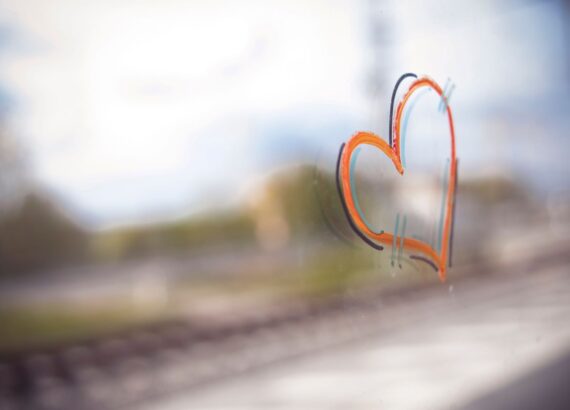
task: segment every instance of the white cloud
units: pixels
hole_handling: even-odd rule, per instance
[[[88,3],[60,0],[47,7],[44,1],[8,2],[13,11],[13,23],[41,45],[36,53],[14,56],[9,60],[5,74],[23,103],[16,124],[31,146],[37,178],[70,199],[79,207],[100,217],[112,213],[112,203],[122,209],[130,206],[101,196],[117,190],[122,182],[162,176],[174,179],[166,184],[174,189],[188,180],[187,174],[198,172],[217,154],[195,151],[199,137],[214,139],[232,147],[247,146],[253,135],[242,130],[253,129],[257,118],[310,106],[337,106],[341,111],[356,112],[363,104],[361,89],[363,44],[355,10],[350,2],[311,1],[307,2],[234,2],[128,1]],[[136,209],[160,202],[165,193],[149,184],[148,192],[141,194]],[[244,152],[240,158],[225,155],[224,160],[237,162],[226,167],[237,172],[251,168],[239,163],[255,161]],[[241,129],[233,133],[230,127],[236,120]],[[234,174],[226,176],[228,181],[234,181]],[[223,134],[211,135],[218,128]]]

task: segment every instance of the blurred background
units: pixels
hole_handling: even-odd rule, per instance
[[[451,1],[334,0],[276,1],[0,0],[0,408],[139,408],[143,400],[164,408],[218,408],[446,408],[463,405],[553,359],[568,380],[569,365],[560,358],[570,347],[569,318],[570,172],[567,156],[570,151],[570,3],[560,0],[459,3]],[[395,266],[392,248],[379,252],[365,245],[348,227],[334,181],[339,145],[360,129],[388,138],[390,96],[400,74],[411,71],[450,86],[460,165],[452,265],[445,285],[429,265],[411,261]],[[302,364],[323,354],[335,364],[359,355],[364,347],[350,341],[365,340],[377,347],[401,333],[422,341],[426,333],[466,318],[440,316],[433,326],[419,328],[415,318],[434,303],[446,303],[445,312],[481,307],[493,317],[499,308],[511,330],[492,340],[502,344],[485,371],[467,372],[480,358],[467,348],[453,359],[462,382],[450,397],[449,385],[428,383],[432,361],[422,362],[428,372],[406,391],[389,383],[381,390],[391,397],[385,402],[355,387],[352,396],[340,398],[332,394],[346,379],[306,384]],[[443,115],[437,112],[437,97],[424,98],[407,130],[406,162],[416,173],[405,188],[390,177],[390,164],[375,151],[364,149],[355,172],[363,211],[376,228],[390,227],[404,196],[429,219],[420,235],[433,241],[442,171],[450,148]],[[289,382],[287,392],[254,404],[257,368],[267,372],[290,356],[299,357],[299,367],[278,377]],[[224,391],[224,397],[241,397],[240,405],[202,397],[205,391]],[[536,354],[512,352],[513,346],[533,342]],[[482,334],[475,325],[461,327],[461,338]],[[355,355],[326,346],[348,343]],[[503,295],[488,296],[498,283],[509,290]],[[549,329],[521,326],[529,317]],[[435,357],[433,351],[418,349],[418,358]],[[401,372],[420,364],[398,361]],[[434,342],[446,354],[462,344],[450,346]],[[315,320],[326,329],[315,341]],[[496,345],[483,336],[478,349]],[[473,408],[501,408],[486,401]],[[245,384],[231,387],[238,373]],[[373,400],[358,407],[355,397]],[[373,371],[389,372],[381,361]],[[394,328],[381,327],[401,316]],[[478,316],[476,308],[459,314]]]

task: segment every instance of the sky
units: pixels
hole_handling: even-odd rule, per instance
[[[429,2],[305,1],[148,1],[0,0],[0,87],[11,107],[5,120],[10,131],[25,145],[34,179],[58,196],[82,222],[95,227],[166,217],[234,201],[247,184],[281,164],[298,162],[305,154],[344,140],[357,129],[371,129],[386,136],[386,108],[379,110],[374,98],[385,108],[386,91],[402,72],[411,70],[430,75],[442,84],[449,78],[457,85],[452,98],[459,137],[459,157],[465,159],[467,173],[504,167],[524,170],[535,161],[532,150],[545,132],[563,133],[567,126],[560,114],[550,121],[547,113],[539,113],[520,124],[521,112],[531,112],[540,101],[562,100],[559,84],[565,83],[563,22],[559,2],[508,2],[500,6],[486,0],[466,7],[451,1]],[[387,86],[376,97],[370,79],[377,75]],[[510,146],[517,133],[522,153],[513,156]],[[372,20],[384,30],[374,38]],[[497,147],[498,129],[506,135]],[[558,156],[555,144],[547,155]],[[521,155],[531,156],[521,163]]]

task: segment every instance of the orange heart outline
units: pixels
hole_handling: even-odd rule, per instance
[[[396,243],[398,247],[411,251],[417,251],[429,258],[437,269],[441,281],[445,283],[446,277],[448,252],[453,225],[457,176],[457,164],[453,115],[447,99],[441,87],[431,78],[425,76],[414,80],[398,104],[396,111],[393,131],[394,135],[393,148],[384,140],[372,132],[362,131],[355,133],[341,149],[341,156],[339,162],[341,183],[342,189],[340,193],[352,226],[358,229],[363,240],[373,246],[370,240],[385,244]],[[406,105],[413,93],[424,87],[428,87],[434,90],[444,101],[447,113],[451,142],[451,148],[445,216],[441,250],[439,254],[432,246],[425,242],[414,238],[397,236],[392,233],[382,231],[378,233],[371,230],[364,221],[356,208],[352,192],[350,173],[350,163],[354,150],[363,143],[380,149],[384,154],[390,158],[400,175],[404,176],[404,168],[401,163],[400,138],[400,121]]]

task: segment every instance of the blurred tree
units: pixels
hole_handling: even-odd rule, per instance
[[[221,211],[192,216],[175,221],[157,223],[152,225],[116,228],[112,230],[98,233],[93,239],[92,243],[96,258],[100,260],[117,260],[180,252],[185,252],[195,249],[230,246],[241,246],[253,243],[253,220],[239,208],[229,211]]]
[[[37,271],[74,262],[82,261],[86,258],[88,249],[88,236],[57,208],[46,199],[36,194],[27,194],[20,207],[4,213],[0,221],[0,275]]]
[[[40,270],[84,259],[87,255],[88,241],[86,234],[38,191],[34,187],[27,175],[23,150],[4,130],[0,130],[0,275],[5,275]]]
[[[310,235],[315,233],[319,233],[326,229],[318,200],[315,194],[315,182],[333,184],[331,182],[322,177],[320,181],[315,178],[315,170],[313,166],[306,165],[302,165],[295,168],[289,169],[278,175],[268,183],[268,189],[269,193],[279,205],[289,225],[294,236],[305,235]]]
[[[119,228],[99,233],[93,241],[96,258],[104,260],[117,260],[142,256],[216,247],[247,247],[256,243],[269,248],[277,248],[285,246],[300,238],[321,234],[328,229],[322,214],[321,206],[315,193],[315,171],[312,166],[303,165],[284,169],[270,178],[251,195],[255,198],[249,206],[209,212],[170,222],[144,226]],[[337,193],[332,176],[320,177],[319,184],[330,185],[326,193]]]
[[[18,204],[22,200],[28,185],[25,175],[25,162],[23,152],[21,148],[12,137],[10,138],[4,129],[0,128],[0,216]]]

